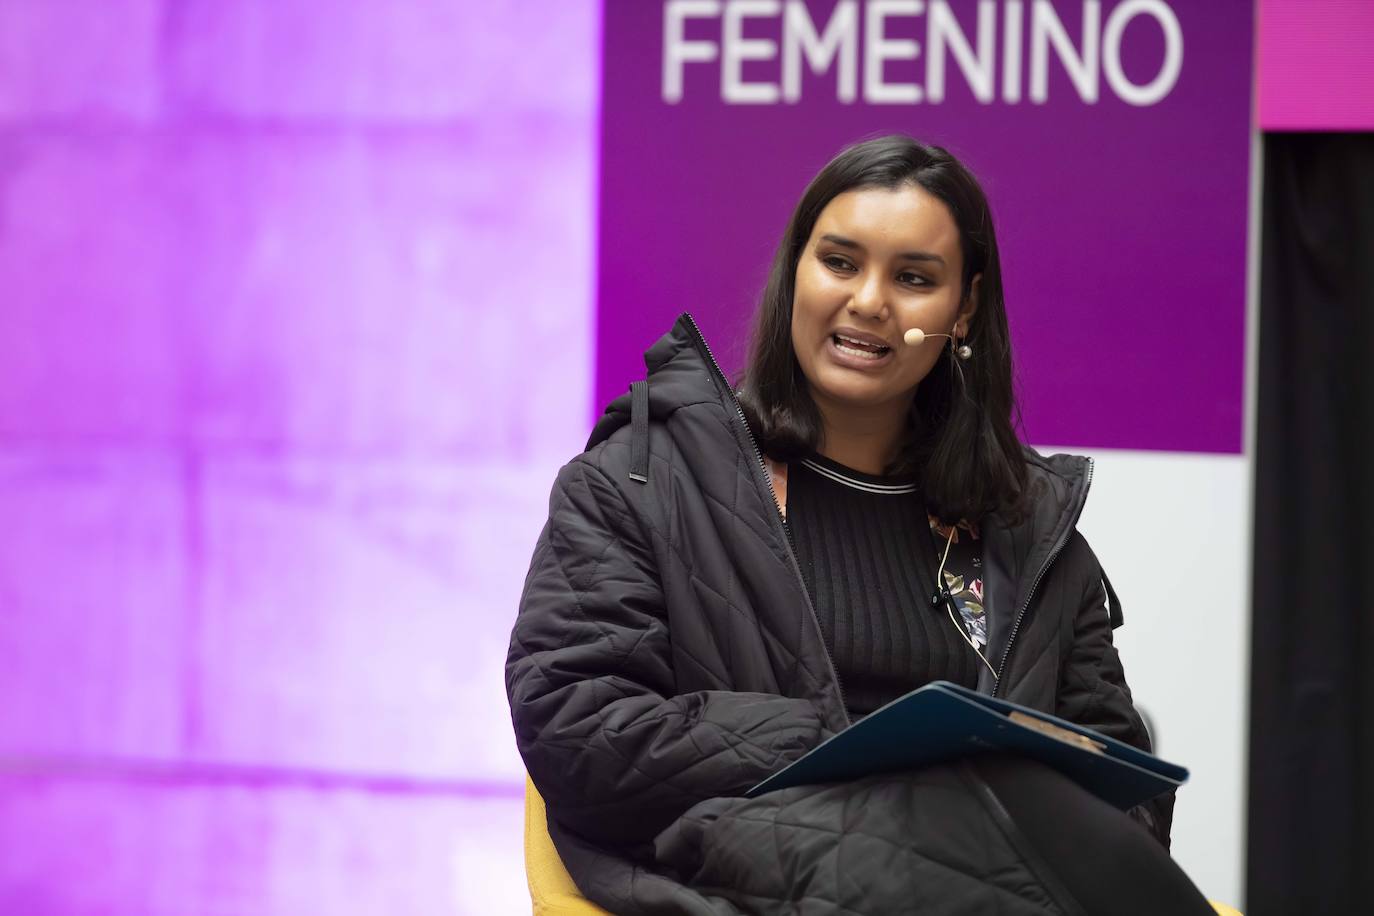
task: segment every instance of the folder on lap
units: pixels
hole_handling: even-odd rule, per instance
[[[1123,811],[1186,782],[1189,771],[1134,747],[1062,719],[944,681],[934,681],[885,705],[749,790],[748,797],[798,785],[839,782],[876,774],[911,769],[981,753],[1011,753],[1034,759],[1056,769],[1096,795]]]

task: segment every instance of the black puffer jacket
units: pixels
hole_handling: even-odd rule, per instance
[[[742,799],[744,791],[849,724],[839,688],[756,446],[728,385],[693,320],[686,314],[645,355],[649,379],[609,406],[584,451],[560,470],[524,588],[505,670],[517,743],[533,780],[548,803],[550,834],[584,894],[616,913],[714,913],[794,911],[884,912],[894,900],[945,900],[956,911],[1061,912],[1020,849],[996,828],[1005,814],[974,791],[948,791],[969,777],[958,766]],[[1014,526],[994,517],[983,520],[984,592],[989,624],[988,656],[1002,671],[999,683],[984,669],[981,689],[1147,748],[1150,740],[1131,700],[1111,634],[1121,614],[1100,566],[1076,527],[1093,471],[1088,458],[1028,453],[1033,511]],[[1130,812],[1167,847],[1173,795],[1166,795]],[[825,853],[816,853],[815,837],[829,834]]]

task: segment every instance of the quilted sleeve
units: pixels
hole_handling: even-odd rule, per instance
[[[1090,558],[1089,571],[1084,577],[1084,591],[1074,619],[1072,648],[1061,671],[1057,715],[1147,751],[1152,750],[1149,733],[1133,702],[1119,655],[1113,643],[1109,593],[1101,567],[1084,540],[1082,545]],[[1168,849],[1175,793],[1170,791],[1131,809],[1127,813],[1150,832]],[[1075,532],[1074,537],[1082,541],[1082,536]]]
[[[685,811],[706,798],[738,795],[827,737],[817,709],[808,701],[769,694],[711,690],[676,694],[663,594],[654,557],[640,524],[611,480],[584,454],[561,469],[551,496],[549,518],[539,538],[528,572],[506,664],[506,684],[517,743],[532,779],[561,825],[595,841],[629,845],[649,840]]]

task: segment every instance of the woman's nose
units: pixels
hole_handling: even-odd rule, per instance
[[[871,274],[863,280],[850,299],[849,310],[859,316],[877,319],[884,317],[887,307],[885,299],[885,291],[880,277],[875,274]]]

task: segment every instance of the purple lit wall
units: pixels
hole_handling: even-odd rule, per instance
[[[494,913],[528,911],[520,849],[523,772],[513,746],[501,675],[508,633],[555,469],[582,445],[589,411],[599,5],[592,0],[544,3],[444,0],[339,4],[313,0],[8,0],[0,5],[0,719],[0,912],[31,914]]]

